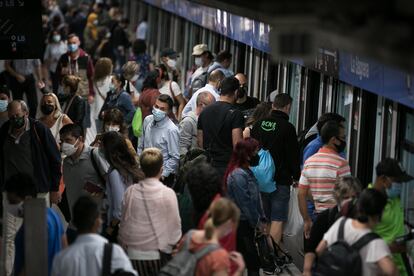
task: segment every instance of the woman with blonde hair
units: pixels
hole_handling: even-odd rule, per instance
[[[98,16],[96,13],[92,12],[93,13],[90,13],[87,19],[87,24],[84,31],[83,35],[84,41],[84,45],[86,52],[92,56],[94,55],[95,50],[95,46],[98,39]]]
[[[139,157],[139,163],[146,178],[127,188],[124,194],[124,199],[122,205],[122,211],[121,220],[119,228],[119,241],[126,251],[134,267],[140,276],[147,276],[158,275],[159,270],[165,263],[171,254],[173,248],[180,239],[181,235],[181,222],[176,194],[172,189],[164,185],[160,180],[163,168],[163,157],[161,151],[156,148],[146,148]]]
[[[219,245],[219,240],[230,232],[237,229],[240,216],[240,209],[230,200],[225,198],[221,198],[213,202],[209,210],[209,217],[205,224],[203,230],[192,230],[183,238],[179,246],[180,250],[190,250],[190,252],[195,253],[212,244]],[[227,252],[224,248],[218,247],[219,248],[205,255],[199,259],[196,267],[195,276],[213,275],[215,276],[238,275],[243,275],[243,273],[245,266],[243,258],[240,253],[234,251],[232,252]],[[230,275],[230,269],[231,261],[237,266],[234,273]]]
[[[39,120],[47,126],[51,131],[57,143],[59,143],[60,138],[59,133],[60,129],[65,125],[73,123],[71,119],[67,115],[63,113],[57,96],[53,93],[48,93],[43,95],[37,112]]]

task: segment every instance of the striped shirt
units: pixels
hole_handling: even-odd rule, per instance
[[[350,168],[348,162],[344,159],[335,151],[326,147],[322,147],[318,152],[306,160],[302,172],[299,182],[299,188],[306,189],[310,189],[315,205],[315,211],[319,213],[327,209],[335,206],[336,202],[333,193],[337,178],[339,178],[350,174]]]

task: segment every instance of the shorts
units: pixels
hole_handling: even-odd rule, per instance
[[[286,222],[288,218],[289,203],[290,197],[290,186],[282,185],[278,185],[276,191],[269,193],[261,193],[263,207],[266,217],[272,221],[277,221]]]

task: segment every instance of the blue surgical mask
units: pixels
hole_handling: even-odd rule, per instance
[[[8,103],[8,101],[6,100],[0,100],[0,112],[3,112],[7,111]]]
[[[152,111],[153,116],[155,121],[158,122],[162,120],[166,117],[166,112],[163,111],[157,108],[153,108]]]
[[[402,184],[400,183],[393,182],[390,188],[386,189],[387,196],[391,199],[398,198],[400,197],[402,189]]]
[[[116,90],[114,84],[112,83],[110,83],[109,86],[110,91],[113,92]]]
[[[77,44],[68,44],[68,48],[69,52],[73,52],[72,53],[77,51],[79,47]]]

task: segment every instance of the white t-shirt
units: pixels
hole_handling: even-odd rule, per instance
[[[173,100],[175,103],[175,97],[176,97],[183,93],[182,92],[179,86],[176,82],[173,81],[165,81],[163,85],[159,90],[161,94],[165,94],[170,96]],[[170,82],[171,82],[171,88],[170,86]],[[173,92],[174,96],[172,94]]]
[[[143,21],[137,26],[136,33],[136,39],[146,40],[147,34],[148,26],[147,22]]]
[[[380,273],[378,265],[376,263],[383,258],[387,256],[391,256],[391,253],[387,245],[384,240],[379,238],[371,241],[359,251],[361,257],[363,273],[364,276],[379,275]],[[344,238],[347,243],[351,245],[353,244],[360,238],[372,230],[366,229],[358,229],[352,226],[352,219],[348,219],[345,224],[344,231]],[[340,223],[343,218],[337,220],[325,234],[323,239],[327,242],[328,246],[330,246],[338,240],[338,232]]]

